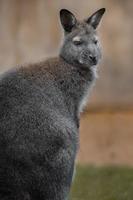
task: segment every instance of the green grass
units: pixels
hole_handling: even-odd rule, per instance
[[[73,187],[72,187],[70,199],[73,200],[133,200],[133,168],[123,167],[97,167],[85,166],[79,167],[78,165],[77,169],[75,179],[73,183]]]

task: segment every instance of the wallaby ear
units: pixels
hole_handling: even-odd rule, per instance
[[[102,17],[105,11],[105,8],[102,8],[100,9],[90,16],[86,21],[89,25],[91,25],[95,30],[99,24]]]
[[[73,27],[76,25],[77,21],[74,15],[69,11],[65,9],[61,9],[60,12],[60,20],[63,27],[66,32],[71,32]]]

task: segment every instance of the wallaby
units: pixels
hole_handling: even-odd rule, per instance
[[[102,8],[96,12],[87,19],[79,22],[74,15],[69,11],[63,8],[60,12],[60,18],[64,31],[64,40],[58,58],[51,58],[39,63],[22,66],[13,69],[1,75],[0,80],[0,200],[64,200],[68,199],[74,169],[75,159],[79,144],[79,124],[80,114],[84,107],[90,90],[96,78],[96,66],[101,58],[101,47],[96,33],[96,29],[106,9]]]

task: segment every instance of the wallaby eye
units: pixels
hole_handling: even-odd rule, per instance
[[[83,42],[79,36],[75,36],[73,39],[73,44],[77,46],[79,46],[83,44]]]
[[[83,41],[73,41],[74,45],[79,46],[83,44]]]
[[[98,44],[98,40],[96,39],[94,39],[94,44],[98,45],[96,44]]]

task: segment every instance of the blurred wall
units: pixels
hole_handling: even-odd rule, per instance
[[[94,114],[87,114],[87,116],[83,117],[81,125],[81,149],[79,155],[79,160],[82,162],[111,163],[124,163],[133,164],[131,157],[133,157],[133,131],[133,127],[132,123],[133,119],[133,112],[120,114],[118,109],[132,110],[133,106],[133,91],[132,87],[133,83],[133,11],[133,0],[95,0],[91,1],[85,0],[31,0],[0,0],[0,71],[2,72],[16,65],[20,65],[26,62],[34,62],[42,60],[49,56],[53,56],[58,55],[60,45],[63,35],[59,21],[59,10],[62,8],[70,9],[77,17],[81,19],[88,16],[101,7],[105,7],[107,11],[103,18],[99,32],[103,48],[103,60],[100,67],[99,76],[95,88],[92,93],[90,100],[89,109],[95,110]],[[115,113],[108,113],[105,108],[116,109]],[[106,112],[99,114],[99,109]]]

